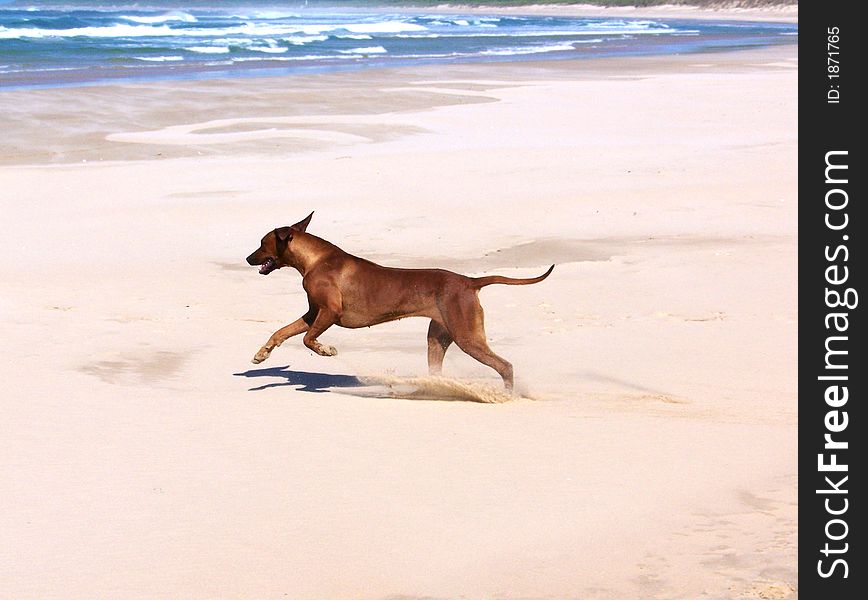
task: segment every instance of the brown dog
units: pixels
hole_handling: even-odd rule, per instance
[[[292,336],[304,333],[304,344],[319,355],[328,356],[336,355],[335,347],[321,345],[317,340],[324,331],[334,324],[348,328],[360,328],[406,317],[419,316],[432,319],[428,330],[428,364],[431,375],[439,375],[446,350],[453,341],[466,353],[499,373],[507,389],[513,388],[513,366],[489,348],[484,330],[483,311],[478,298],[478,289],[491,284],[527,285],[542,281],[552,272],[554,264],[540,277],[522,279],[494,276],[471,278],[441,269],[405,269],[384,267],[347,253],[329,242],[307,233],[306,229],[312,217],[313,212],[297,224],[272,230],[262,238],[260,247],[246,259],[249,265],[261,265],[259,272],[265,275],[285,266],[295,267],[303,277],[302,285],[308,295],[309,309],[301,318],[275,332],[251,360],[255,365],[265,360],[275,348]]]

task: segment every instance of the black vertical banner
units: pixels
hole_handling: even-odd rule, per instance
[[[799,596],[808,599],[836,599],[864,598],[868,590],[868,565],[864,563],[867,537],[864,530],[866,437],[865,410],[868,360],[864,351],[866,334],[862,307],[865,275],[868,266],[861,241],[868,231],[864,210],[865,142],[857,139],[858,131],[864,131],[866,99],[864,91],[865,51],[858,3],[838,1],[800,3],[799,9]]]

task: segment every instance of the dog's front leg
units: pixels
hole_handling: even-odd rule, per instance
[[[285,341],[291,337],[308,331],[310,324],[313,320],[313,312],[309,313],[298,319],[292,323],[276,331],[260,349],[253,358],[251,362],[255,364],[259,364],[268,358],[273,349],[279,346]]]
[[[317,341],[318,336],[322,334],[327,329],[338,321],[340,317],[339,313],[333,310],[326,308],[321,308],[313,322],[304,337],[303,341],[306,346],[321,356],[336,356],[337,350],[332,346],[327,346],[322,344]]]

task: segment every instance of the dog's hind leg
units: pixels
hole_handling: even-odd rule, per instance
[[[274,332],[265,345],[263,345],[253,358],[251,362],[258,364],[262,362],[268,358],[273,349],[279,346],[285,341],[291,337],[308,331],[310,324],[313,320],[314,313],[311,311],[305,315],[292,323]]]
[[[444,311],[444,317],[448,317],[446,323],[449,333],[454,339],[459,348],[478,361],[494,369],[502,378],[506,389],[512,391],[514,384],[513,367],[511,363],[494,353],[488,345],[484,328],[484,313],[475,292],[472,297],[465,296],[452,303],[449,307],[448,311]]]
[[[493,352],[483,337],[483,340],[477,340],[465,341],[458,344],[463,351],[480,362],[492,368],[498,372],[502,378],[506,389],[512,392],[514,385],[513,365]]]
[[[430,323],[427,336],[428,346],[428,358],[429,374],[434,375],[440,375],[442,371],[442,364],[446,351],[453,341],[452,337],[442,324],[432,319]]]

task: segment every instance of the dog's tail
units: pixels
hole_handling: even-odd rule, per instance
[[[474,286],[478,289],[488,285],[494,284],[523,285],[534,284],[542,281],[548,277],[552,272],[555,265],[551,265],[545,273],[537,277],[531,278],[514,278],[502,276],[491,276],[471,278]]]

